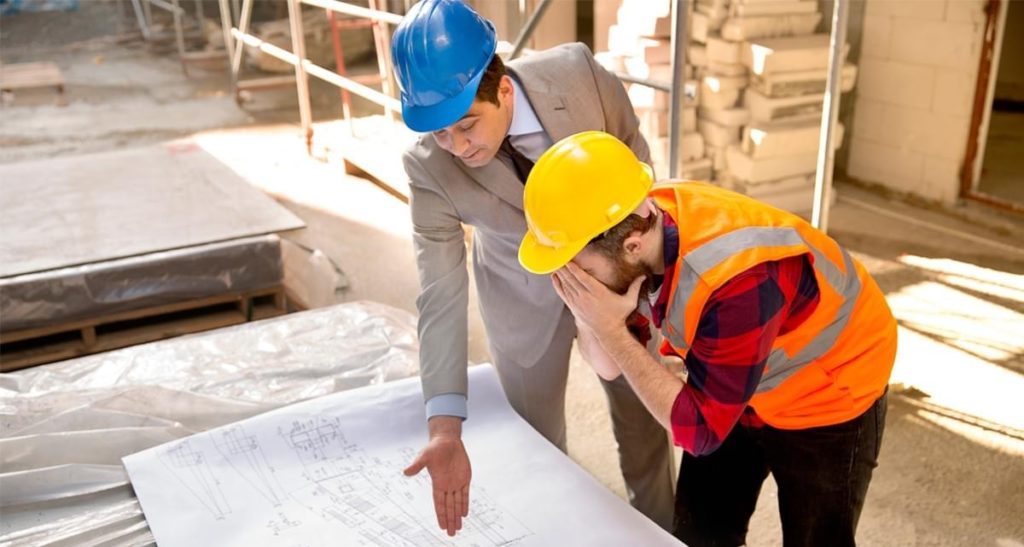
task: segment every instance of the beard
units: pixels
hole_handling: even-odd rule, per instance
[[[634,264],[627,262],[622,255],[615,257],[613,274],[614,278],[611,284],[607,285],[609,289],[621,295],[625,295],[633,281],[640,276],[646,277],[640,289],[639,298],[643,299],[647,299],[650,289],[650,282],[653,275],[653,271],[651,267],[641,262]]]

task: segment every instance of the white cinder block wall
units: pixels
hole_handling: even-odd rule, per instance
[[[847,172],[852,177],[951,205],[959,195],[960,173],[965,153],[983,36],[985,0],[866,0],[857,89],[853,114]]]

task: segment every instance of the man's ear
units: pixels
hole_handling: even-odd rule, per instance
[[[626,256],[639,260],[642,254],[643,248],[643,238],[641,232],[635,231],[626,238],[623,242],[623,248]]]
[[[511,98],[513,91],[513,87],[511,79],[509,75],[505,74],[502,77],[499,83],[498,90],[498,95],[503,98]]]

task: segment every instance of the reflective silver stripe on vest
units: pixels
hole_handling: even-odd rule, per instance
[[[766,368],[757,389],[758,394],[775,388],[806,365],[822,356],[832,348],[849,321],[861,290],[861,284],[852,259],[846,250],[840,247],[847,273],[843,274],[816,248],[808,244],[815,257],[815,267],[819,269],[828,282],[839,294],[844,299],[831,323],[794,356],[789,357],[782,348],[775,349],[769,356]]]
[[[803,239],[794,228],[747,227],[725,234],[703,244],[687,254],[683,259],[683,268],[679,275],[677,287],[672,297],[666,320],[666,337],[672,345],[681,350],[688,351],[689,347],[685,339],[686,328],[685,319],[685,308],[692,296],[700,277],[731,256],[738,253],[759,247],[791,246],[804,244]]]
[[[718,237],[693,250],[684,257],[676,289],[671,300],[666,319],[666,337],[673,346],[683,351],[689,351],[689,346],[685,338],[686,326],[685,310],[702,275],[735,254],[759,247],[806,245],[814,256],[814,267],[843,300],[833,321],[795,356],[790,357],[780,348],[773,351],[769,356],[766,369],[757,389],[758,393],[770,390],[780,384],[803,367],[826,353],[830,350],[847,324],[860,293],[861,285],[852,259],[845,249],[841,248],[846,274],[818,249],[803,239],[794,228],[748,227]]]

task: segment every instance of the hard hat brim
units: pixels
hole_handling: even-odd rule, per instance
[[[464,116],[473,104],[480,82],[485,72],[481,70],[476,76],[469,81],[460,93],[436,104],[428,106],[418,106],[402,103],[402,113],[405,124],[414,131],[424,133],[436,131],[447,127],[455,123]]]
[[[539,275],[549,274],[561,268],[567,264],[589,243],[585,241],[580,245],[568,245],[558,248],[541,244],[532,232],[527,232],[524,237],[519,249],[518,257],[520,263],[528,272]]]

